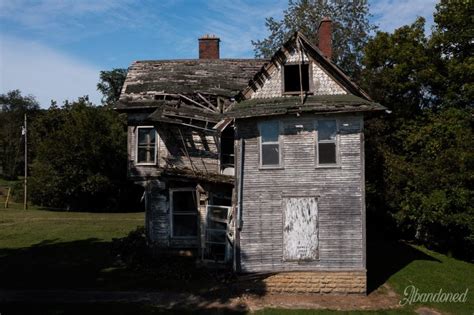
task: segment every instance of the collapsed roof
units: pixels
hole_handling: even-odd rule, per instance
[[[194,60],[169,60],[147,61],[136,61],[130,67],[122,91],[120,98],[120,103],[132,106],[135,101],[153,100],[155,96],[163,93],[188,95],[198,93],[205,95],[209,95],[220,96],[226,98],[234,97],[247,86],[252,77],[269,61],[260,59],[196,59]]]
[[[344,74],[340,68],[336,65],[300,33],[296,32],[269,60],[261,59],[211,59],[136,61],[130,67],[116,108],[120,110],[154,109],[146,120],[180,124],[212,131],[212,127],[224,119],[237,119],[304,112],[334,113],[343,112],[364,112],[385,110],[383,106],[372,101],[369,96]],[[309,93],[302,94],[298,97],[291,95],[281,95],[277,97],[263,98],[254,97],[254,93],[268,82],[269,77],[285,63],[294,49],[299,49],[316,62],[323,72],[341,87],[345,94],[340,95],[313,95]]]

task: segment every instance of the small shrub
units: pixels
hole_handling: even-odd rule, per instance
[[[162,253],[153,255],[151,247],[147,244],[146,235],[144,227],[138,227],[123,238],[113,240],[113,252],[117,259],[117,263],[127,268],[144,272],[148,275],[149,279],[153,279],[161,282],[163,281],[171,283],[179,283],[179,280],[189,283],[205,283],[209,284],[221,282],[225,282],[232,278],[233,274],[230,270],[215,269],[215,270],[199,267],[196,262],[196,257],[174,255],[163,251]]]
[[[124,264],[128,267],[134,269],[139,269],[145,266],[148,261],[150,261],[151,256],[148,248],[146,240],[145,229],[143,226],[139,226],[134,230],[129,233],[126,237],[118,239],[113,239],[113,252],[117,257],[120,263]]]

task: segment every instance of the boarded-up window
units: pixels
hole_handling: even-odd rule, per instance
[[[294,198],[285,198],[284,203],[284,223],[283,240],[284,244],[283,253],[283,259],[289,261],[309,261],[318,259],[319,234],[317,197],[296,197]]]
[[[152,127],[137,127],[137,149],[136,153],[137,155],[136,159],[137,163],[152,164],[156,162],[156,130]]]
[[[197,209],[196,192],[190,189],[188,190],[175,190],[171,191],[171,208],[172,230],[172,237],[196,237],[198,233],[197,232]]]
[[[337,125],[336,120],[319,120],[317,123],[318,143],[317,144],[317,153],[318,164],[322,165],[333,164],[337,164],[337,141],[336,137],[337,133]]]
[[[280,165],[280,156],[279,133],[279,121],[272,121],[270,122],[264,122],[260,124],[261,148],[261,166],[276,166]]]

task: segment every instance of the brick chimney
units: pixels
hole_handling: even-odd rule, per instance
[[[325,57],[329,58],[330,60],[332,57],[332,22],[330,18],[328,17],[324,17],[320,23],[318,29],[318,36],[319,40],[318,47]]]
[[[220,39],[214,35],[211,35],[207,34],[200,38],[199,39],[199,59],[219,59],[219,45]]]

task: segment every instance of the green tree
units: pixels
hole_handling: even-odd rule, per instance
[[[363,67],[361,83],[373,99],[383,104],[395,113],[394,117],[411,117],[422,109],[430,106],[433,96],[429,81],[436,71],[433,62],[434,54],[429,50],[428,41],[424,33],[425,20],[419,17],[413,24],[401,27],[392,34],[385,32],[377,32],[376,36],[367,44],[364,50]]]
[[[419,18],[411,25],[401,27],[392,33],[379,32],[366,46],[363,62],[362,84],[373,98],[393,111],[390,115],[369,119],[366,123],[366,162],[367,198],[369,226],[383,226],[385,234],[388,225],[392,224],[398,236],[469,259],[474,258],[474,200],[472,190],[474,174],[472,90],[472,36],[466,40],[467,34],[474,28],[467,3],[452,1],[442,1],[437,7],[432,37],[426,37],[424,33],[424,20]]]
[[[120,198],[120,192],[126,182],[126,160],[127,162],[125,124],[123,118],[116,112],[105,107],[94,107],[86,97],[71,103],[66,102],[62,108],[53,105],[34,122],[34,136],[38,143],[37,148],[37,155],[32,167],[32,175],[30,187],[31,199],[35,204],[72,210],[90,210],[105,209],[112,210],[117,209]]]
[[[100,81],[97,85],[97,89],[101,92],[103,96],[101,101],[103,105],[113,105],[119,98],[121,91],[123,85],[127,74],[127,69],[114,69],[110,71],[100,71]]]
[[[415,240],[428,246],[469,258],[474,258],[474,195],[470,187],[474,186],[474,151],[474,134],[472,128],[472,116],[474,112],[468,109],[447,108],[437,112],[427,110],[415,119],[407,120],[393,135],[393,139],[397,144],[397,150],[388,150],[385,155],[386,199],[390,208],[394,210],[394,218],[404,238]]]
[[[257,57],[271,57],[276,50],[296,31],[300,31],[310,40],[315,43],[317,42],[317,29],[323,17],[330,17],[333,22],[333,59],[344,71],[355,79],[359,78],[359,73],[362,55],[362,50],[369,38],[369,33],[376,28],[368,22],[369,10],[367,1],[333,1],[311,0],[290,0],[288,4],[288,8],[284,10],[282,19],[278,20],[272,17],[266,18],[266,25],[267,29],[270,33],[268,37],[262,40],[252,41],[255,53]]]
[[[3,171],[3,176],[9,179],[13,179],[22,172],[24,160],[23,156],[22,139],[22,134],[21,132],[24,121],[24,113],[28,114],[29,119],[33,118],[37,113],[39,109],[39,104],[32,95],[22,96],[20,90],[13,90],[0,95],[0,164]]]
[[[438,58],[434,59],[438,69],[437,74],[433,79],[432,84],[435,90],[434,92],[438,97],[438,102],[445,106],[452,106],[460,108],[472,107],[474,98],[474,22],[472,18],[474,10],[474,2],[470,1],[455,1],[443,0],[437,4],[434,19],[435,25],[430,43],[431,48]]]

